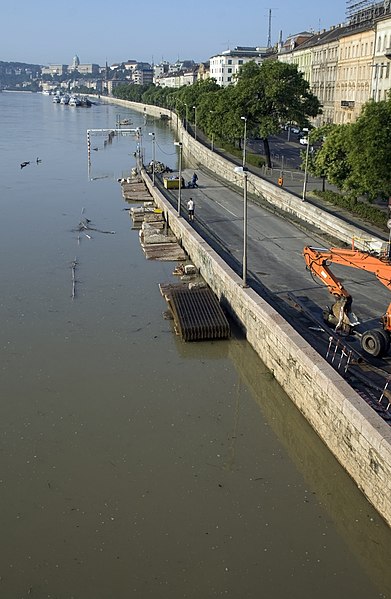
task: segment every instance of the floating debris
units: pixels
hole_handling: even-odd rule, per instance
[[[72,279],[72,293],[71,295],[72,299],[75,299],[76,293],[76,268],[78,264],[76,256],[75,258],[71,265]]]

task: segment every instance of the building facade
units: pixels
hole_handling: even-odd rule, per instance
[[[376,24],[375,39],[375,45],[372,68],[372,96],[376,101],[387,100],[387,95],[391,87],[391,15],[388,14],[379,18]]]
[[[261,64],[267,55],[267,48],[251,47],[237,47],[232,50],[228,50],[224,51],[220,54],[210,57],[209,64],[210,77],[216,80],[217,84],[223,87],[233,84],[241,66],[251,61]]]
[[[352,30],[347,30],[339,39],[338,59],[336,77],[334,124],[344,124],[354,122],[360,114],[362,107],[371,97],[372,63],[374,49],[375,33],[373,27],[366,25]]]

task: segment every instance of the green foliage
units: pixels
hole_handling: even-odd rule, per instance
[[[265,158],[251,152],[247,150],[246,153],[246,164],[251,165],[257,167],[261,167],[265,165]],[[242,160],[243,155],[242,150],[233,144],[225,141],[224,146],[224,150],[233,156],[234,156],[240,160]]]
[[[113,89],[113,96],[120,99],[136,102],[143,102],[142,98],[143,94],[147,91],[150,86],[146,85],[124,84],[118,86]]]
[[[341,194],[329,190],[325,191],[315,190],[313,193],[317,196],[329,202],[334,205],[338,206],[347,210],[351,213],[356,215],[373,225],[377,226],[386,230],[387,228],[387,224],[388,216],[386,212],[372,205],[365,202],[358,202],[346,195]]]
[[[321,130],[316,133],[311,131],[310,136],[310,145],[314,141],[315,135],[319,136],[325,133],[325,138],[322,147],[311,157],[311,161],[309,165],[309,171],[316,176],[326,177],[329,182],[335,185],[340,189],[345,189],[346,182],[351,173],[352,168],[348,158],[350,149],[350,125],[333,125],[328,127],[327,132]]]
[[[391,97],[386,101],[376,102],[370,101],[364,105],[361,115],[355,123],[344,125],[329,125],[311,133],[310,141],[324,139],[321,148],[316,150],[309,163],[309,171],[316,176],[325,176],[330,183],[334,184],[350,198],[365,197],[370,203],[379,198],[391,197]]]
[[[246,63],[240,70],[237,83],[235,87],[236,104],[241,114],[248,117],[248,129],[250,134],[266,138],[270,135],[278,132],[281,123],[291,121],[303,126],[309,126],[308,118],[315,116],[321,112],[318,99],[312,94],[308,83],[298,71],[296,65],[285,64],[278,61],[265,61],[261,65],[257,65],[253,62]]]
[[[385,198],[391,196],[391,99],[387,101],[377,102],[370,101],[364,107],[359,118],[351,126],[350,135],[351,143],[349,157],[351,168],[351,173],[346,182],[346,187],[354,189],[357,194],[366,196],[370,202],[379,197]]]

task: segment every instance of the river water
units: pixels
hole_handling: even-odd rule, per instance
[[[173,137],[167,125],[116,106],[97,105],[87,109],[54,105],[48,96],[6,92],[0,95],[0,209],[1,320],[0,521],[0,596],[7,599],[36,598],[76,599],[179,598],[307,598],[353,597],[357,599],[391,597],[390,531],[315,435],[237,330],[229,341],[183,344],[162,315],[166,308],[157,284],[172,280],[173,264],[145,260],[116,181],[134,166],[135,138],[129,135],[105,144],[105,136],[93,137],[91,170],[87,168],[86,129],[114,127],[117,117],[133,119],[133,127],[142,126],[146,157],[151,158],[150,130],[156,132],[156,158],[173,167],[177,166]],[[82,215],[97,229],[88,237],[76,231]],[[72,261],[77,260],[76,295],[72,300]],[[21,170],[23,160],[31,163]]]

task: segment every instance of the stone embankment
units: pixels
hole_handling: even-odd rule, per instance
[[[183,218],[178,218],[175,210],[158,190],[153,187],[147,173],[142,173],[147,185],[157,204],[163,211],[171,229],[220,301],[235,317],[245,332],[248,341],[298,408],[365,495],[391,527],[391,429],[360,397],[334,369],[268,304],[251,289],[242,287],[242,281],[191,227]],[[356,247],[367,247],[367,236],[361,231],[303,202],[288,193],[250,175],[251,180],[267,200],[277,202],[282,208],[308,221],[338,238],[349,243],[353,236],[357,238]],[[238,180],[230,163],[199,144],[179,129],[184,149],[192,158],[237,184]],[[157,116],[165,110],[137,105],[138,109]],[[369,243],[378,244],[382,239],[372,237]],[[127,107],[135,108],[134,104],[125,103]]]

